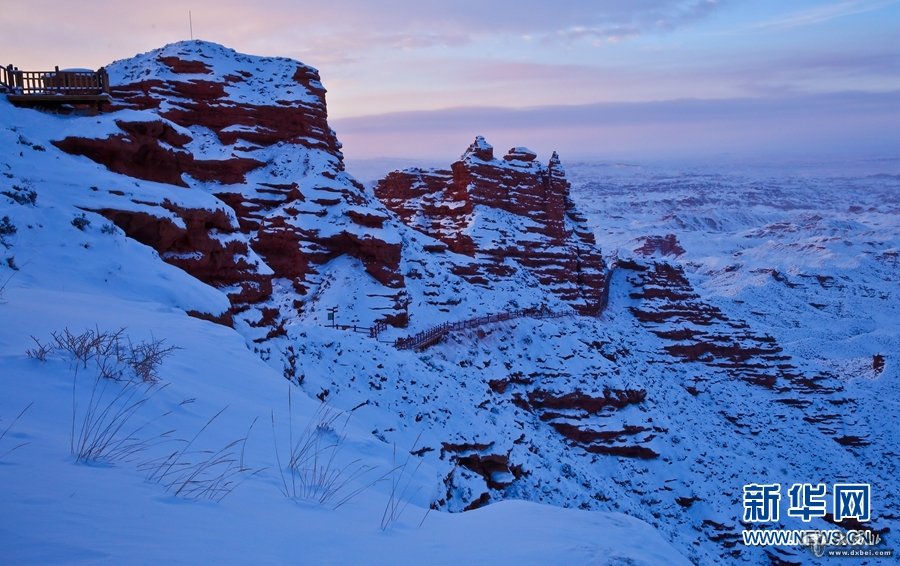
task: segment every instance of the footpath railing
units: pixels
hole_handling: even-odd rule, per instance
[[[440,324],[408,337],[397,339],[394,344],[397,349],[421,349],[442,339],[450,332],[480,327],[486,324],[505,321],[525,317],[542,319],[547,318],[557,318],[587,314],[597,316],[605,310],[608,304],[609,298],[610,282],[616,265],[615,262],[605,275],[605,284],[598,306],[589,313],[574,311],[554,311],[544,308],[532,308],[487,315],[457,322],[449,322]]]
[[[486,324],[510,320],[523,317],[538,318],[557,318],[576,315],[576,311],[556,312],[545,309],[523,309],[495,314],[491,314],[462,321],[442,323],[412,336],[397,339],[394,346],[400,349],[417,349],[428,345],[441,339],[450,332],[480,327]]]
[[[527,317],[539,319],[556,318],[581,315],[597,316],[603,312],[608,305],[611,279],[614,271],[618,266],[616,261],[605,275],[605,284],[598,305],[589,312],[582,312],[574,310],[564,311],[553,311],[544,307],[521,309],[486,315],[456,322],[445,322],[429,328],[414,335],[395,339],[394,345],[398,350],[419,349],[437,342],[451,332],[475,328],[489,324]],[[333,328],[358,332],[367,333],[371,338],[375,338],[389,326],[386,322],[379,322],[370,327],[352,325],[332,324]]]
[[[358,325],[337,324],[333,324],[328,327],[344,330],[368,334],[369,337],[373,338],[377,338],[380,333],[389,327],[386,322],[378,322],[370,327]]]
[[[98,71],[62,70],[57,67],[52,71],[22,71],[11,65],[4,67],[0,67],[0,85],[12,94],[30,95],[47,94],[76,95],[100,95],[109,93],[109,82],[105,68]]]

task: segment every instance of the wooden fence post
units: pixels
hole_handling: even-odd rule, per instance
[[[18,87],[18,80],[16,69],[11,63],[7,68],[10,84],[10,88],[11,92],[16,92]]]
[[[109,77],[107,71],[105,67],[101,67],[98,71],[98,76],[99,86],[102,92],[108,94],[110,93]]]

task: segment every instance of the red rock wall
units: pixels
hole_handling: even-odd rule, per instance
[[[389,218],[360,185],[344,173],[340,145],[328,124],[324,94],[317,71],[301,64],[278,60],[281,69],[295,65],[296,70],[281,77],[261,76],[270,60],[243,56],[226,50],[209,57],[209,63],[197,59],[218,46],[188,43],[186,51],[200,47],[191,57],[141,55],[125,73],[138,79],[112,86],[113,103],[109,111],[138,110],[160,118],[143,121],[116,120],[117,131],[103,138],[69,137],[53,143],[68,153],[86,156],[121,175],[187,188],[197,181],[215,183],[211,190],[238,218],[233,227],[226,212],[183,208],[166,201],[149,203],[144,212],[135,212],[133,203],[100,211],[132,237],[156,249],[164,260],[227,292],[235,313],[244,313],[251,326],[281,331],[284,319],[302,314],[302,300],[316,284],[319,265],[345,254],[360,259],[369,275],[386,288],[386,305],[382,321],[406,325],[405,283],[400,272],[401,246],[372,236],[361,236],[355,225],[376,232]],[[264,105],[231,95],[228,88],[273,83],[275,92],[296,100],[273,99]],[[257,151],[277,144],[285,147],[276,161],[284,165],[320,149],[315,168],[278,170],[269,152],[254,160]],[[300,299],[279,301],[281,312],[261,304],[272,298],[273,279],[287,279]],[[232,154],[226,159],[201,159],[192,152],[198,144],[210,144],[208,139],[194,140],[198,127],[210,129],[217,136],[211,154]],[[242,69],[220,77],[214,74],[224,55],[246,63]],[[163,215],[154,216],[153,204],[170,210],[185,222],[184,230]],[[247,261],[257,254],[274,273],[269,274]],[[248,183],[248,174],[258,170],[268,183]],[[224,244],[220,242],[222,233],[235,236]],[[307,188],[302,190],[297,181],[305,181]],[[328,226],[327,236],[319,231]]]
[[[263,165],[260,161],[244,157],[235,157],[225,160],[198,160],[188,151],[163,147],[162,142],[179,149],[192,139],[177,132],[168,124],[162,121],[146,122],[130,122],[116,121],[121,133],[101,139],[70,137],[52,143],[69,154],[83,155],[105,166],[113,171],[140,179],[187,187],[182,175],[186,173],[201,181],[211,181],[227,184],[244,183],[247,173]]]
[[[238,231],[224,211],[180,207],[164,200],[160,205],[179,217],[185,226],[180,226],[168,218],[140,211],[102,209],[97,211],[121,228],[130,237],[155,249],[165,261],[183,269],[201,281],[216,287],[233,289],[228,295],[234,307],[224,320],[230,324],[231,314],[249,304],[261,302],[269,297],[272,291],[271,278],[259,275],[256,267],[247,261],[249,249],[242,240],[210,236],[213,232],[220,234],[234,234]],[[216,316],[221,313],[208,313]]]
[[[341,146],[327,122],[327,113],[324,96],[326,91],[320,86],[318,73],[314,69],[298,64],[293,80],[318,98],[315,103],[274,99],[270,105],[247,104],[229,98],[222,83],[194,78],[195,74],[208,74],[209,70],[205,63],[172,57],[160,57],[160,61],[164,63],[175,73],[190,76],[184,80],[162,81],[151,78],[123,85],[112,85],[111,92],[114,98],[113,110],[123,108],[160,110],[162,100],[167,102],[166,109],[159,112],[161,116],[185,127],[197,125],[206,127],[216,132],[222,144],[231,145],[240,140],[265,147],[280,142],[300,143],[312,147],[318,147],[337,153]],[[238,84],[253,76],[248,70],[241,73],[227,75],[224,80],[230,84]],[[234,126],[247,126],[247,131],[223,131]]]
[[[509,257],[538,278],[540,283],[582,312],[591,313],[599,310],[606,282],[604,262],[591,233],[569,197],[570,186],[555,152],[546,168],[535,162],[535,154],[524,148],[513,148],[501,161],[494,158],[492,147],[479,136],[459,161],[452,164],[450,171],[411,169],[392,172],[375,186],[376,196],[409,226],[445,243],[450,250],[484,259],[480,266],[459,266],[453,271],[476,284],[487,284],[492,277],[512,276],[515,270],[500,262]],[[504,231],[498,244],[488,247],[479,246],[471,234],[476,216],[492,209],[522,218],[522,229],[514,232]]]

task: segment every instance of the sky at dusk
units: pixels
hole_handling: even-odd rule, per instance
[[[349,158],[400,157],[453,160],[478,133],[500,148],[524,144],[544,155],[557,148],[565,158],[662,158],[734,156],[898,156],[900,145],[900,0],[572,0],[557,2],[527,0],[383,1],[210,0],[137,2],[97,0],[4,0],[0,13],[2,61],[29,70],[97,66],[190,37],[188,10],[192,13],[194,37],[219,43],[250,54],[290,56],[318,68],[328,91],[329,115]]]

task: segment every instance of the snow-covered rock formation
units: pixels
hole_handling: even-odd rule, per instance
[[[460,177],[447,192],[447,222],[464,214],[470,224],[446,233],[413,234],[367,190],[346,173],[338,140],[328,125],[324,91],[315,69],[287,59],[246,56],[212,43],[186,41],[109,65],[114,100],[113,113],[102,116],[101,126],[52,141],[69,154],[83,155],[129,177],[210,193],[220,204],[210,209],[185,207],[169,189],[137,204],[131,194],[96,209],[132,237],[156,249],[165,260],[227,293],[233,306],[228,313],[207,313],[215,320],[232,324],[257,344],[288,335],[286,327],[304,319],[325,321],[325,310],[338,306],[349,314],[342,321],[366,328],[380,322],[406,327],[412,311],[425,323],[434,317],[416,306],[423,302],[438,310],[486,287],[503,288],[529,287],[533,297],[516,302],[522,308],[547,303],[537,298],[548,291],[583,313],[597,313],[605,289],[604,264],[588,229],[568,198],[568,184],[556,155],[546,169],[535,162],[535,154],[520,148],[501,161],[493,159],[491,147],[479,139],[456,168]],[[329,273],[336,258],[346,258],[354,267]],[[354,287],[327,294],[337,278]],[[446,318],[473,314],[462,305]],[[407,195],[382,198],[390,207]],[[498,309],[511,307],[507,300],[490,301]],[[419,285],[407,286],[406,275],[422,279]],[[420,287],[444,288],[436,294]],[[428,269],[409,267],[426,262]],[[462,200],[452,201],[455,190]]]
[[[24,561],[71,556],[118,562],[143,550],[152,558],[171,558],[158,543],[167,527],[190,560],[235,559],[242,542],[261,541],[260,562],[283,562],[302,552],[310,561],[363,560],[401,543],[404,559],[525,559],[561,562],[641,563],[802,562],[813,559],[805,549],[762,549],[742,545],[741,486],[759,482],[870,482],[875,519],[866,526],[883,534],[898,528],[895,410],[897,402],[897,211],[895,178],[863,179],[851,188],[867,196],[864,207],[844,220],[847,202],[828,212],[814,200],[830,190],[827,183],[794,197],[767,184],[731,185],[707,178],[650,178],[635,183],[583,166],[564,171],[555,153],[546,166],[527,148],[515,147],[500,159],[481,137],[447,170],[407,169],[390,173],[369,190],[346,171],[316,71],[293,60],[242,55],[213,43],[180,42],[109,66],[115,104],[101,115],[51,114],[0,103],[0,362],[0,432],[33,400],[11,433],[30,443],[0,465],[1,505],[18,521],[0,527],[0,539]],[[67,461],[72,409],[90,400],[76,396],[67,359],[30,360],[23,352],[65,327],[117,329],[180,347],[160,372],[167,386],[135,413],[149,434],[189,437],[204,430],[197,449],[215,450],[252,430],[243,456],[253,473],[219,506],[172,505],[161,488],[123,462],[105,469]],[[286,468],[271,448],[286,437],[286,391],[292,388],[294,420],[306,422],[321,401],[350,415],[346,437],[326,426],[315,430],[346,447],[341,465],[362,462],[368,471],[354,479],[360,498],[336,513],[284,499],[279,489]],[[522,316],[455,331],[424,351],[396,350],[393,340],[439,324],[510,311],[553,313],[553,317]],[[403,528],[382,538],[377,520],[397,495],[397,460],[406,461],[399,496],[416,512],[396,520]],[[770,194],[783,209],[817,205],[807,216],[784,219],[766,208]],[[621,250],[617,269],[610,271],[594,240]],[[832,528],[826,516],[809,524],[787,517],[775,526]],[[83,517],[118,517],[98,530]],[[193,539],[185,525],[212,525]],[[252,428],[256,418],[272,426],[271,435]],[[347,536],[360,542],[358,554],[348,553]]]
[[[155,220],[152,212],[135,208],[127,194],[122,196],[123,205],[106,207],[99,211],[134,238],[156,249],[164,259],[228,293],[236,326],[258,343],[285,334],[285,324],[310,315],[314,307],[309,304],[325,278],[323,266],[341,255],[358,261],[359,277],[371,288],[372,318],[403,325],[407,315],[403,297],[404,279],[399,270],[402,251],[398,232],[385,222],[389,219],[377,202],[344,170],[339,143],[327,123],[325,92],[315,69],[287,59],[246,56],[215,44],[185,41],[108,66],[115,104],[103,130],[67,136],[53,143],[68,153],[86,156],[118,173],[139,179],[206,192],[220,203],[214,210],[187,208],[165,190],[143,206],[162,208],[179,218],[183,227]]]
[[[606,268],[592,233],[571,201],[568,182],[558,155],[554,152],[546,168],[536,161],[536,154],[526,148],[512,148],[502,160],[495,159],[492,146],[479,136],[449,171],[412,169],[392,172],[376,185],[375,192],[379,199],[409,226],[444,243],[454,252],[476,258],[477,262],[466,267],[456,266],[453,271],[472,283],[490,285],[498,279],[516,277],[520,270],[533,277],[539,284],[583,314],[598,314],[602,309],[606,287]]]

